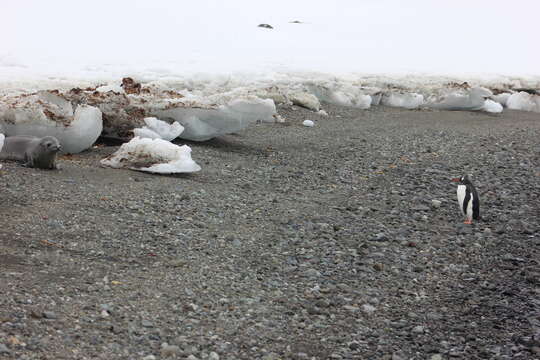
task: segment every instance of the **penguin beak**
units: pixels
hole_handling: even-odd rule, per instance
[[[462,180],[459,178],[452,178],[451,181],[454,182],[459,182]]]

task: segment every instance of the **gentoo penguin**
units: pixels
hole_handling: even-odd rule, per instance
[[[480,212],[479,214],[480,206],[479,197],[476,190],[467,175],[457,178],[452,179],[453,182],[458,182],[457,193],[458,202],[462,213],[466,216],[465,224],[472,224],[472,220],[480,220]]]

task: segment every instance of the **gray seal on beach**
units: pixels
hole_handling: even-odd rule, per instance
[[[47,136],[40,138],[32,136],[21,135],[17,136],[6,137],[4,141],[4,145],[0,152],[0,160],[12,160],[24,162],[24,166],[45,169],[57,169],[56,162],[56,155],[61,150],[61,146],[59,142],[55,137]]]

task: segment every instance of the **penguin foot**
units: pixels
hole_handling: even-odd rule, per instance
[[[472,220],[466,220],[462,223],[467,224],[472,224]]]
[[[44,245],[57,247],[62,248],[63,246],[59,244],[51,242],[47,240],[40,240],[40,242]]]

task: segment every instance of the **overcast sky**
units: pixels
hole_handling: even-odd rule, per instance
[[[195,1],[137,0],[0,0],[0,57],[35,67],[49,67],[54,68],[113,64],[148,68],[154,66],[175,71],[198,71],[257,70],[273,67],[277,68],[348,72],[394,72],[413,71],[431,73],[481,72],[511,74],[540,74],[539,0],[457,0],[447,1],[425,0],[280,0],[264,1],[242,0],[199,0]],[[268,23],[274,26],[274,30],[256,28],[259,23]],[[289,24],[294,20],[302,21],[306,24]]]

